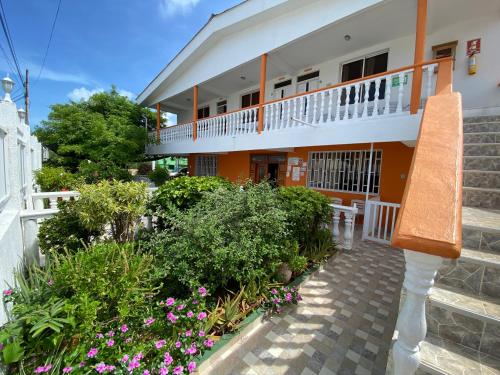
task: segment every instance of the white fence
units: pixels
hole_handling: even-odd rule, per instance
[[[368,200],[365,209],[362,240],[370,240],[381,243],[387,244],[391,243],[398,212],[401,204],[384,202],[376,200]]]
[[[339,226],[341,218],[341,214],[343,213],[344,223],[344,231],[343,233],[341,247],[346,250],[351,250],[353,243],[353,238],[355,223],[355,217],[357,212],[357,208],[352,206],[345,206],[334,204],[329,205],[333,208],[333,228],[332,232],[334,240],[340,241],[341,234]]]

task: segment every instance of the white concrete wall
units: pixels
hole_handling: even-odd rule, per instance
[[[41,167],[41,146],[35,137],[31,136],[29,127],[20,120],[15,103],[0,100],[0,131],[4,136],[4,146],[5,152],[0,161],[0,168],[5,168],[8,193],[7,198],[2,200],[0,207],[0,293],[14,283],[14,271],[21,267],[26,256],[32,257],[32,254],[24,254],[22,228],[20,216],[21,211],[31,206],[31,195],[33,188],[33,171]],[[24,144],[24,187],[21,183],[19,144]],[[0,325],[6,322],[6,315],[4,309],[0,306]]]
[[[500,71],[499,67],[500,55],[499,41],[500,37],[500,20],[496,14],[478,19],[474,19],[444,28],[428,35],[426,43],[426,60],[432,60],[432,46],[451,41],[458,40],[454,73],[454,90],[462,93],[463,105],[464,109],[479,109],[495,107],[500,107]],[[297,77],[303,74],[305,69],[320,70],[320,87],[325,87],[340,82],[340,64],[350,60],[380,51],[389,50],[388,70],[394,69],[413,64],[414,35],[388,41],[360,50],[329,61],[321,62],[316,65],[306,67],[292,76],[287,76],[286,79],[292,78],[292,88],[296,91]],[[482,48],[481,53],[477,55],[478,69],[476,75],[469,75],[467,69],[466,44],[467,40],[481,38]],[[242,95],[258,89],[258,84],[244,90],[232,93],[226,98],[228,102],[228,112],[240,108]],[[273,87],[279,77],[273,77],[266,83],[266,100],[272,100]],[[192,121],[192,110],[178,113],[178,124]],[[200,103],[200,107],[210,105],[210,115],[216,115],[216,99],[209,102]]]

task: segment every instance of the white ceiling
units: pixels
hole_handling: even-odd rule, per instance
[[[386,41],[414,34],[415,30],[417,0],[389,0],[380,5],[355,15],[317,31],[269,53],[267,78],[274,78],[297,72],[303,69],[368,47]],[[429,0],[427,33],[432,33],[442,27],[468,19],[494,13],[500,14],[500,0]],[[259,59],[255,59],[211,80],[200,85],[199,92],[199,102],[204,102],[257,85],[259,81],[260,63]],[[191,108],[192,89],[177,95],[162,103],[163,107],[167,110],[172,111]],[[343,39],[347,33],[352,37],[348,42]]]

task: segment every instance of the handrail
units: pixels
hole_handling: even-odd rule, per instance
[[[463,135],[461,97],[459,93],[452,92],[452,63],[450,58],[439,62],[438,85],[436,95],[428,98],[423,115],[411,166],[404,193],[392,243],[396,247],[447,258],[459,258],[461,250],[462,181],[463,145]]]
[[[197,120],[200,121],[212,119],[217,117],[221,117],[238,112],[246,110],[248,110],[259,107],[259,104],[255,105],[237,109],[227,112],[220,114],[218,114],[203,118]]]

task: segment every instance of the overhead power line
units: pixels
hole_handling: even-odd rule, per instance
[[[62,1],[63,0],[59,0],[54,19],[52,25],[47,45],[39,72],[35,81],[34,84],[36,84],[40,78],[46,62],[46,60],[51,43],[53,36],[58,17]]]
[[[7,42],[12,58],[14,62],[14,66],[20,80],[23,86],[25,85],[24,81],[19,64],[10,32],[5,14],[2,0],[0,0],[0,20],[4,34],[6,38]]]

